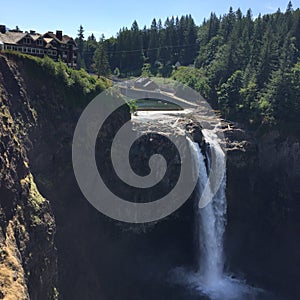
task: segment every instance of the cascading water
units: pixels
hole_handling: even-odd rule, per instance
[[[224,153],[217,142],[208,135],[205,136],[206,140],[210,146],[210,154],[215,157],[220,185],[220,186],[215,196],[212,190],[211,185],[207,184],[209,179],[208,172],[211,168],[211,161],[207,154],[208,161],[206,166],[204,158],[198,145],[196,146],[199,160],[199,173],[198,192],[203,192],[203,203],[207,203],[206,207],[201,208],[201,203],[198,204],[197,219],[198,217],[199,250],[199,266],[203,283],[208,287],[213,287],[222,278],[224,266],[223,247],[223,237],[225,229],[226,200],[225,191],[226,182],[225,173],[226,166]]]
[[[226,202],[226,164],[225,155],[218,142],[217,136],[214,132],[203,130],[203,134],[207,143],[209,144],[209,153],[203,155],[198,144],[192,145],[195,161],[199,170],[199,174],[197,188],[197,196],[198,200],[196,217],[198,227],[196,232],[197,238],[198,270],[196,274],[188,274],[188,282],[203,294],[214,300],[226,300],[257,299],[262,290],[248,286],[244,281],[236,279],[224,272],[224,264],[225,260],[223,250],[223,237],[225,232],[227,203]]]

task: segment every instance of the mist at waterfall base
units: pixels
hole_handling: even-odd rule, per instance
[[[172,273],[172,279],[179,283],[187,285],[192,289],[203,295],[203,299],[219,300],[262,299],[270,299],[266,292],[261,289],[247,285],[245,281],[240,279],[236,279],[233,275],[225,272],[224,267],[225,260],[223,250],[223,238],[225,230],[226,220],[226,166],[225,155],[218,142],[215,134],[207,131],[203,131],[206,141],[209,145],[210,153],[206,153],[207,161],[205,165],[205,157],[202,153],[198,144],[191,144],[193,154],[195,162],[199,171],[198,181],[196,191],[197,202],[196,207],[196,225],[195,240],[197,260],[198,260],[196,272],[189,271],[183,268],[177,268]],[[215,177],[220,179],[220,186],[214,196],[208,174],[207,169],[211,170],[211,163],[215,163]],[[202,203],[208,203],[205,207],[201,208],[200,199]],[[209,158],[214,156],[214,162]]]

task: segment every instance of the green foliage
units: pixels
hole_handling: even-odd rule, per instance
[[[164,23],[160,20],[153,19],[150,28],[140,29],[135,20],[130,29],[123,27],[115,37],[97,42],[93,36],[84,41],[82,27],[79,32],[78,42],[83,41],[82,59],[87,69],[91,71],[91,59],[101,43],[105,46],[107,57],[111,70],[115,70],[119,76],[149,76],[170,77],[185,84],[199,92],[208,100],[215,109],[219,109],[225,117],[242,122],[258,129],[262,124],[268,126],[281,125],[286,122],[298,122],[300,115],[300,83],[299,73],[300,45],[300,9],[294,10],[290,2],[285,12],[278,11],[274,14],[270,14],[253,19],[250,8],[244,16],[240,9],[234,12],[231,7],[228,13],[220,17],[213,14],[198,27],[190,15],[167,18]],[[98,67],[98,73],[103,72],[106,67]],[[193,64],[196,68],[189,68]],[[60,74],[64,80],[64,73]],[[49,66],[49,72],[53,72]]]
[[[118,68],[122,76],[126,77],[133,76],[140,76],[143,71],[144,64],[150,64],[150,72],[155,75],[159,72],[159,75],[165,77],[171,75],[173,68],[178,62],[181,65],[188,65],[193,63],[198,51],[197,34],[197,27],[191,15],[187,15],[180,18],[167,18],[163,26],[161,20],[153,19],[151,27],[140,29],[136,21],[134,21],[130,29],[126,28],[122,28],[118,33],[116,38],[112,37],[108,39],[97,42],[90,36],[87,40],[83,40],[83,28],[80,27],[77,40],[79,51],[79,62],[80,66],[84,66],[88,71],[92,71],[92,65],[91,58],[100,44],[104,43],[107,53],[108,62],[112,71]]]
[[[242,80],[243,72],[240,70],[236,70],[233,74],[226,82],[222,84],[218,92],[218,97],[219,105],[226,117],[232,118],[233,117],[237,114],[244,108],[244,104],[241,97]]]
[[[198,40],[200,47],[199,53],[195,60],[195,65],[201,74],[197,75],[192,70],[188,71],[180,69],[173,74],[173,78],[180,81],[201,92],[215,108],[220,109],[224,116],[231,119],[240,121],[255,127],[281,125],[288,122],[299,122],[300,112],[300,79],[299,75],[300,43],[299,27],[300,23],[300,9],[294,10],[290,2],[287,11],[283,13],[279,11],[271,15],[259,16],[253,21],[250,9],[245,16],[239,9],[235,13],[231,8],[229,13],[219,18],[214,14],[200,26],[198,33]],[[201,83],[201,89],[196,86]]]
[[[93,58],[94,64],[93,66],[99,78],[101,76],[108,77],[110,74],[110,67],[108,61],[105,47],[103,43],[100,43],[97,49],[95,50]]]
[[[84,30],[82,25],[80,25],[78,32],[77,39],[76,37],[76,41],[78,48],[78,53],[77,64],[78,68],[83,68],[85,67],[84,54],[83,56],[84,44]]]
[[[141,76],[144,77],[150,77],[154,75],[151,73],[151,65],[149,63],[145,63],[142,68],[142,72]]]
[[[186,67],[182,66],[177,68],[177,70],[173,71],[172,76],[171,78],[180,82],[186,85],[199,92],[203,97],[207,97],[209,94],[210,89],[208,84],[208,80],[204,73],[204,71],[200,69],[198,69],[191,67]]]
[[[83,61],[84,65],[86,70],[91,73],[92,72],[94,71],[93,67],[94,61],[94,56],[95,52],[98,47],[98,43],[95,38],[93,34],[92,35],[88,37],[87,41],[84,41],[83,44],[83,55],[82,53]]]
[[[127,105],[129,106],[130,112],[131,113],[135,115],[137,115],[137,111],[138,107],[136,101],[136,100],[131,99],[131,100],[126,102]]]
[[[49,81],[51,85],[61,91],[61,96],[62,94],[67,105],[75,106],[85,105],[106,88],[110,86],[110,82],[103,78],[97,78],[94,76],[90,76],[84,69],[76,70],[68,67],[61,61],[55,62],[48,57],[40,58],[12,51],[6,51],[7,55],[23,64],[24,66],[36,81]]]

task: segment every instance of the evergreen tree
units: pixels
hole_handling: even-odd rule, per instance
[[[133,72],[137,70],[140,71],[143,65],[144,61],[143,50],[142,35],[138,25],[136,21],[134,21],[131,28],[130,33],[130,51],[132,52],[129,52],[127,58],[129,61],[129,71]]]
[[[158,58],[158,54],[159,38],[158,28],[157,26],[156,19],[154,18],[151,25],[149,36],[149,46],[147,54],[148,54],[149,62],[152,65],[154,65]]]
[[[92,66],[94,62],[93,58],[94,56],[94,54],[98,46],[97,42],[93,34],[92,35],[88,37],[87,41],[84,42],[83,52],[83,56],[84,62],[86,69],[88,72],[92,72],[93,71],[93,67]]]
[[[107,77],[108,76],[110,75],[110,68],[107,57],[105,46],[103,40],[99,45],[97,49],[96,49],[93,57],[94,63],[94,68],[98,77],[103,76]]]
[[[84,47],[84,30],[82,25],[80,25],[78,32],[77,38],[76,40],[78,48],[78,53],[77,64],[78,68],[85,68],[84,57],[83,53]]]
[[[289,1],[286,11],[286,13],[291,13],[293,10],[292,2],[290,1]]]

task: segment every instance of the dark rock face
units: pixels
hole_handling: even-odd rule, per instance
[[[300,242],[298,237],[300,230],[300,223],[299,219],[300,209],[299,203],[300,157],[299,141],[296,137],[288,136],[277,131],[270,132],[262,136],[255,138],[245,132],[239,137],[233,132],[224,132],[228,139],[227,166],[228,223],[226,237],[226,249],[229,267],[238,273],[242,272],[251,282],[282,294],[285,299],[295,299],[299,297],[300,293],[298,282],[299,278],[300,254],[299,256]]]
[[[52,211],[49,202],[41,196],[37,188],[30,167],[26,145],[28,141],[26,136],[28,132],[28,127],[35,125],[35,116],[29,102],[18,68],[4,57],[0,56],[0,107],[0,217],[0,298],[15,299],[54,299],[57,275],[56,254],[54,243],[54,236],[56,228]]]
[[[200,123],[192,122],[187,124],[186,127],[187,132],[190,134],[194,142],[199,143],[200,146],[204,144],[205,142],[203,135],[201,129],[202,131],[202,125],[201,127]]]

